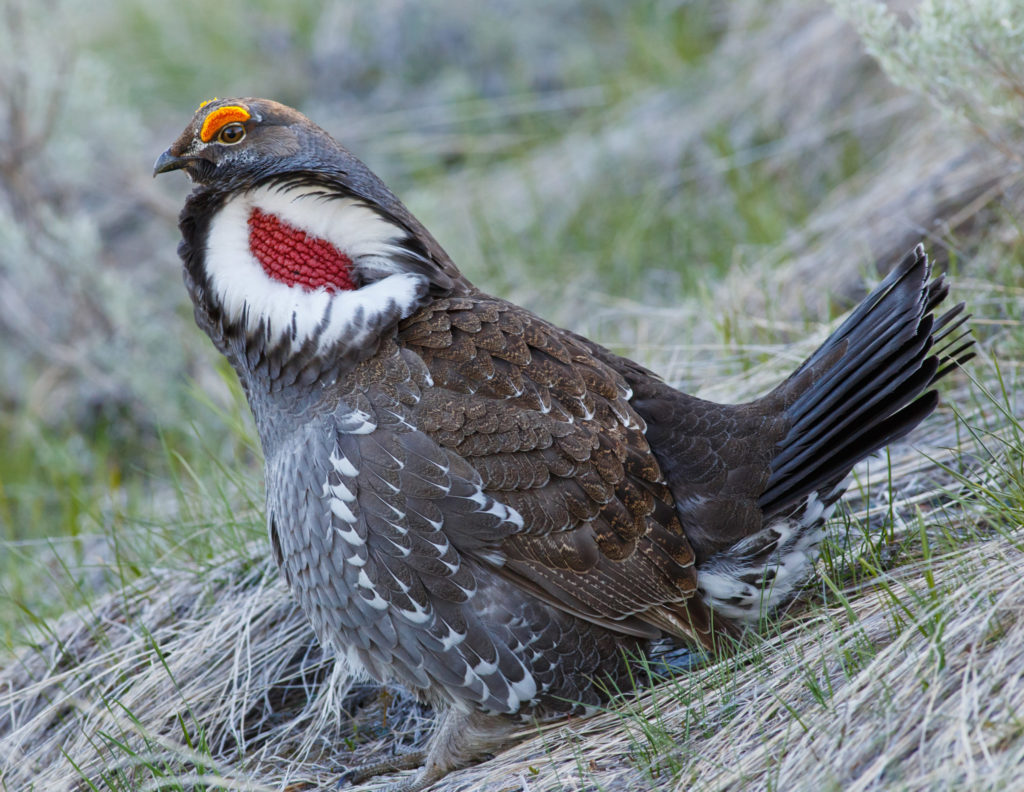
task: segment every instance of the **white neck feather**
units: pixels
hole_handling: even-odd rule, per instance
[[[270,346],[290,339],[293,350],[312,339],[322,352],[342,344],[346,349],[366,344],[387,325],[413,313],[427,289],[427,277],[401,270],[392,257],[409,253],[397,245],[406,233],[354,199],[326,196],[317,187],[284,189],[267,186],[233,197],[219,210],[211,223],[205,253],[205,265],[210,278],[212,293],[229,323],[245,322],[246,333],[253,334],[262,326]],[[283,222],[330,243],[352,260],[354,270],[370,265],[377,272],[395,273],[355,290],[333,292],[323,288],[313,290],[285,284],[268,276],[250,250],[248,221],[253,208],[278,217]]]

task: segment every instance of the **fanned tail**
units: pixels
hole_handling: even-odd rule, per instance
[[[975,355],[962,302],[936,319],[933,311],[946,298],[949,288],[944,276],[929,280],[932,269],[922,246],[918,245],[776,392],[784,393],[789,429],[772,460],[770,477],[758,503],[766,515],[782,513],[813,492],[822,497],[831,492],[858,461],[908,433],[936,408],[938,398],[935,390],[925,390],[948,372]]]
[[[951,370],[975,355],[962,302],[935,319],[934,310],[948,295],[948,285],[942,276],[931,280],[931,268],[921,245],[912,251],[825,342],[789,378],[762,401],[767,416],[780,408],[785,432],[773,449],[767,481],[756,502],[763,516],[761,528],[720,549],[698,567],[698,585],[705,603],[716,613],[738,623],[755,623],[762,613],[790,600],[812,569],[830,509],[842,493],[841,483],[857,462],[909,432],[937,407],[938,395],[928,387]]]

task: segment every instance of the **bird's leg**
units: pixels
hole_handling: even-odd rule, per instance
[[[398,770],[408,769],[422,765],[421,771],[412,778],[388,788],[388,792],[418,792],[454,770],[470,765],[485,758],[489,752],[507,743],[518,724],[513,720],[476,711],[466,712],[451,707],[442,716],[425,749],[411,751],[386,760],[352,768],[343,775],[342,781],[351,784],[360,783],[374,776]]]

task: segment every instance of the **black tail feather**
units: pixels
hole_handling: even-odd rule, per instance
[[[976,356],[973,349],[974,341],[968,328],[961,329],[972,316],[968,314],[962,314],[964,306],[961,302],[937,320],[933,332],[935,347],[940,366],[931,382],[935,382],[954,368],[962,365]]]
[[[785,399],[790,431],[778,445],[767,486],[757,502],[766,515],[780,512],[812,492],[831,491],[859,460],[908,433],[937,406],[937,393],[924,390],[952,369],[974,356],[962,303],[937,318],[932,313],[948,294],[949,286],[942,276],[929,281],[931,268],[922,247],[918,245],[776,392]]]

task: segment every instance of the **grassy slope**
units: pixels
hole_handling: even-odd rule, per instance
[[[986,356],[948,387],[945,405],[907,445],[857,470],[848,514],[836,520],[836,536],[805,601],[765,627],[765,640],[591,720],[556,728],[438,785],[444,789],[1011,788],[1024,747],[1018,529],[1024,515],[1020,389],[1024,344],[1019,305],[1024,293],[1018,179],[1001,154],[886,82],[859,53],[856,39],[826,7],[780,2],[768,16],[739,4],[729,18],[669,26],[656,16],[627,20],[634,41],[621,73],[598,82],[600,99],[555,115],[502,108],[491,121],[470,112],[427,141],[439,154],[394,156],[408,141],[393,138],[368,156],[400,183],[415,182],[408,200],[477,282],[610,344],[706,396],[736,399],[762,391],[814,345],[787,341],[827,332],[819,321],[857,296],[875,259],[889,261],[918,236],[956,273],[955,295],[969,301]],[[379,700],[359,705],[361,690],[323,656],[267,560],[259,512],[258,461],[237,389],[221,385],[215,400],[192,411],[200,442],[184,431],[164,434],[165,463],[146,462],[142,476],[110,464],[101,441],[85,446],[101,463],[83,467],[59,431],[5,428],[20,456],[0,478],[17,484],[0,498],[21,536],[6,544],[2,622],[13,650],[0,675],[0,780],[6,789],[308,788],[332,780],[348,746],[366,757],[399,737],[422,738],[423,713],[400,698],[390,703],[382,729]],[[454,144],[464,167],[449,176],[438,165]],[[693,28],[717,42],[714,52],[691,43]],[[233,427],[225,436],[206,433],[218,423]],[[489,153],[471,148],[478,139],[495,144]],[[34,539],[59,530],[73,538]]]

